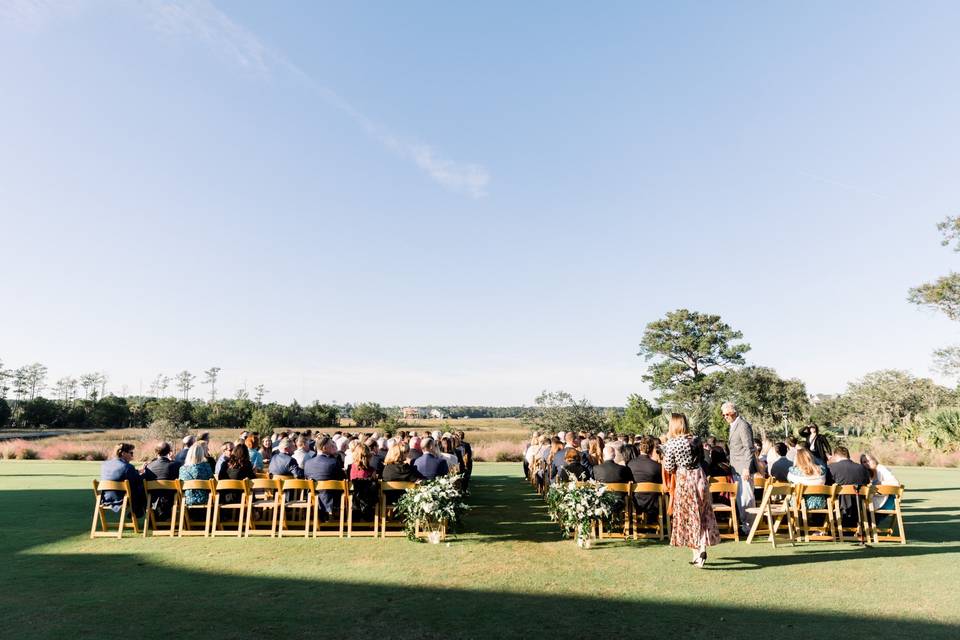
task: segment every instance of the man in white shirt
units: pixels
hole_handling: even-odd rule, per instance
[[[309,449],[309,442],[307,438],[301,435],[297,440],[297,450],[292,454],[298,465],[301,469],[304,468],[304,463],[317,454]]]

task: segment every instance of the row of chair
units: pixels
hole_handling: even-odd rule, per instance
[[[787,527],[787,538],[792,544],[801,539],[806,542],[817,541],[842,541],[850,540],[907,543],[902,510],[903,485],[896,486],[874,485],[859,487],[848,485],[821,486],[784,483],[771,479],[762,482],[762,498],[757,507],[746,509],[755,517],[746,542],[751,543],[757,533],[765,533],[772,544],[776,548],[778,529],[785,520]],[[841,517],[841,503],[844,499],[853,502],[858,519],[854,526],[844,526]],[[893,497],[893,506],[889,508],[877,508],[873,501],[876,496]],[[806,497],[823,496],[825,507],[815,509],[808,507]],[[823,518],[822,526],[811,526],[811,516]],[[890,526],[880,527],[881,517],[890,517]]]
[[[252,480],[161,480],[144,482],[147,508],[141,526],[131,508],[132,493],[129,481],[92,481],[95,501],[90,537],[121,537],[128,529],[141,536],[196,536],[211,537],[224,536],[241,537],[260,536],[281,537],[295,535],[305,537],[392,537],[405,535],[403,522],[395,518],[395,510],[386,492],[403,492],[416,486],[411,482],[365,481],[378,483],[378,496],[373,519],[364,521],[354,520],[354,495],[357,484],[347,480],[321,481],[275,478],[257,478]],[[327,519],[318,496],[318,491],[335,491],[340,493],[337,519]],[[108,522],[115,508],[103,504],[103,494],[108,491],[123,495],[119,507],[119,521],[115,527]],[[170,515],[161,521],[151,506],[158,494],[167,496],[171,500]],[[204,490],[208,499],[203,504],[187,504],[184,493],[189,490]],[[224,491],[239,495],[239,500],[230,502],[224,499]],[[447,533],[443,527],[441,537]]]
[[[746,510],[755,517],[745,542],[751,543],[758,533],[766,535],[775,548],[778,528],[786,521],[790,541],[826,541],[867,540],[906,543],[902,512],[903,486],[869,486],[865,487],[796,485],[778,482],[771,478],[755,478],[755,485],[762,494],[758,506]],[[605,483],[606,489],[623,495],[625,503],[622,524],[616,531],[605,529],[601,520],[595,520],[593,528],[598,539],[609,538],[654,538],[661,540],[669,536],[669,519],[666,515],[670,497],[663,483],[626,483]],[[721,538],[741,541],[740,524],[736,506],[737,484],[724,477],[711,477],[709,487]],[[657,520],[648,522],[646,513],[637,513],[634,496],[654,495],[658,508]],[[855,503],[858,516],[856,527],[843,527],[841,519],[841,496],[850,496]],[[876,509],[873,500],[876,495],[894,497],[894,507],[886,509]],[[821,509],[808,508],[805,497],[815,495],[824,496],[826,505]],[[891,526],[881,528],[878,523],[882,516],[890,516]],[[811,525],[812,521],[823,516],[824,527]]]

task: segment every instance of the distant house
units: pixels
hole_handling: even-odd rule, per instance
[[[401,409],[402,419],[418,419],[423,417],[423,413],[421,409],[417,407],[405,407]]]
[[[449,417],[442,411],[438,409],[431,409],[429,416],[435,419],[445,419]]]

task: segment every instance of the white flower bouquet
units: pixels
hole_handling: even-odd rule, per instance
[[[548,512],[552,520],[557,521],[565,535],[574,536],[579,539],[588,538],[592,527],[592,521],[598,520],[609,523],[613,515],[617,500],[616,495],[608,492],[603,484],[592,480],[585,482],[554,483],[548,492],[547,499]]]
[[[405,530],[411,539],[416,539],[415,532],[417,528],[428,531],[437,531],[445,525],[449,527],[460,523],[463,513],[470,508],[463,500],[462,492],[459,488],[460,475],[456,476],[446,476],[423,482],[403,494],[396,504],[396,510],[404,519]]]

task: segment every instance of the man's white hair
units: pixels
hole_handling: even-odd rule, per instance
[[[739,411],[735,403],[731,402],[732,401],[727,401],[722,404],[721,408],[721,412],[726,413],[731,412],[739,415]]]
[[[604,446],[603,453],[603,457],[604,461],[610,460],[614,460],[617,454],[617,449],[613,444],[608,444]]]

